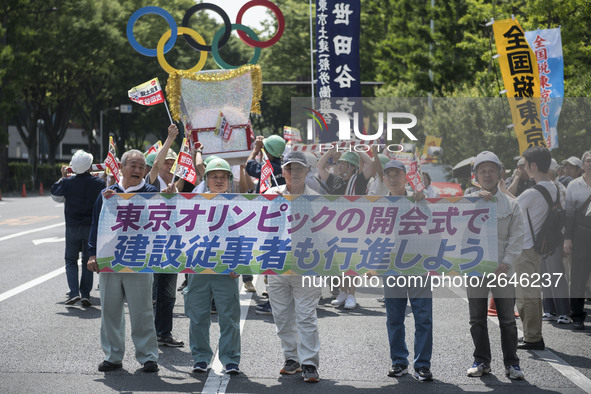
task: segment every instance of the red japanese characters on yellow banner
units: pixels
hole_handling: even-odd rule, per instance
[[[516,19],[507,19],[493,22],[493,30],[499,58],[499,63],[507,96],[509,100],[515,132],[519,142],[520,153],[533,146],[546,146],[540,119],[540,85],[538,69],[536,58],[525,37],[523,29]]]

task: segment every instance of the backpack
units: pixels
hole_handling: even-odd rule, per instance
[[[553,204],[550,194],[546,188],[540,185],[532,186],[543,195],[549,207],[548,213],[539,232],[534,237],[532,224],[528,211],[527,215],[530,228],[534,243],[534,249],[538,254],[545,255],[551,254],[556,248],[562,245],[564,238],[566,217],[566,213],[560,203],[560,191],[557,185],[557,191],[556,202]]]

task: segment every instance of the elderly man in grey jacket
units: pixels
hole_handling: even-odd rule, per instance
[[[524,226],[521,212],[516,200],[503,193],[504,185],[501,175],[503,170],[502,163],[493,152],[483,151],[476,156],[473,164],[476,178],[482,187],[481,191],[470,196],[482,196],[487,200],[496,199],[497,207],[498,247],[498,266],[494,273],[498,276],[506,273],[510,276],[513,272],[512,265],[522,253],[522,249],[524,234]],[[473,366],[467,370],[467,376],[478,377],[490,372],[491,354],[487,323],[487,305],[489,289],[488,285],[492,278],[488,278],[482,286],[467,288],[469,306],[471,333],[475,348]],[[490,287],[495,300],[501,334],[501,343],[506,375],[512,379],[524,379],[524,375],[519,366],[519,359],[517,355],[517,330],[514,313],[514,306],[515,300],[514,289],[507,285],[503,288],[498,283],[496,287]]]

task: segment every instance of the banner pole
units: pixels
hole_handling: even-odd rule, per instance
[[[168,116],[171,123],[171,124],[175,124],[174,123],[171,116],[166,100],[166,98],[164,101],[165,107],[167,111]]]

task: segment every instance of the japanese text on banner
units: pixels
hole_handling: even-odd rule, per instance
[[[477,198],[442,199],[435,203],[424,201],[417,203],[406,197],[286,196],[232,195],[177,195],[169,199],[159,194],[119,194],[105,200],[100,219],[98,235],[98,262],[102,272],[157,272],[216,273],[307,275],[353,275],[371,272],[390,275],[404,274],[419,275],[427,273],[474,274],[493,272],[497,266],[497,242],[496,203]]]
[[[514,128],[519,144],[520,153],[533,146],[546,146],[540,119],[540,80],[538,74],[538,68],[535,56],[525,38],[524,31],[517,20],[507,19],[493,22],[493,28],[499,59],[499,63],[507,96],[510,104]]]

